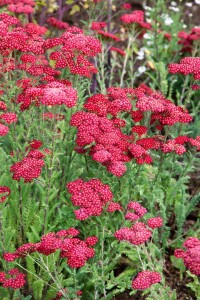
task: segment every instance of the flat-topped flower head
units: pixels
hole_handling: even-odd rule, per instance
[[[200,240],[197,238],[193,237],[189,237],[183,244],[183,245],[186,250],[178,249],[175,250],[174,255],[176,257],[182,259],[184,264],[189,271],[194,274],[198,276],[200,275]]]
[[[102,213],[103,209],[107,202],[109,202],[112,200],[113,196],[109,186],[104,184],[98,179],[91,179],[90,181],[86,182],[80,179],[78,179],[73,182],[68,183],[66,186],[68,190],[72,195],[71,200],[73,204],[73,205],[78,206],[81,208],[79,209],[74,212],[76,217],[76,219],[83,220],[87,219],[91,216],[98,216]]]
[[[23,286],[24,286],[26,281],[25,280],[25,274],[21,273],[17,268],[13,268],[8,271],[8,276],[11,278],[7,278],[7,274],[5,273],[0,272],[0,282],[2,282],[2,286],[5,288],[19,289]],[[2,276],[3,275],[5,276]]]
[[[161,277],[160,273],[156,272],[148,271],[143,271],[139,273],[138,273],[137,277],[132,281],[132,288],[135,289],[140,290],[144,290],[148,288],[152,285],[157,283],[161,281]]]
[[[38,178],[40,175],[42,171],[42,167],[44,166],[44,161],[41,159],[30,157],[26,157],[21,161],[16,163],[10,168],[10,172],[13,173],[13,179],[19,181],[21,177],[22,178],[23,178],[25,182],[32,182],[34,178]]]
[[[3,203],[10,194],[11,192],[10,188],[9,188],[6,186],[0,186],[0,203]]]

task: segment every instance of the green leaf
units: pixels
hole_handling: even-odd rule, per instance
[[[43,300],[42,297],[42,293],[44,285],[44,282],[41,280],[36,280],[33,284],[33,290],[34,298],[38,300]]]

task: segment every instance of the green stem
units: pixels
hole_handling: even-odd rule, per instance
[[[19,217],[20,223],[20,235],[21,235],[20,237],[22,241],[22,243],[25,243],[25,233],[23,221],[23,201],[22,194],[21,185],[20,181],[18,185],[19,197],[19,213],[20,219]]]

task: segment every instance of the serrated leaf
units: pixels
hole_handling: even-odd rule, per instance
[[[44,282],[41,280],[36,280],[33,284],[33,290],[34,298],[38,300],[42,300],[42,293],[44,285]]]

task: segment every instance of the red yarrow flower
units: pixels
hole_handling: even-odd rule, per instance
[[[15,113],[11,113],[12,112],[8,113],[5,113],[0,115],[0,119],[4,120],[7,124],[10,124],[14,122],[17,122],[17,115]]]
[[[68,190],[72,195],[71,200],[74,206],[80,206],[80,209],[75,211],[76,218],[80,220],[84,220],[91,216],[99,216],[102,212],[103,208],[106,204],[108,202],[112,200],[113,196],[109,186],[108,185],[104,185],[99,179],[91,179],[90,181],[86,182],[80,179],[78,179],[74,181],[67,184],[66,186]]]
[[[19,289],[20,288],[24,285],[26,281],[25,280],[25,274],[21,273],[17,268],[13,268],[8,271],[8,273],[11,277],[10,279],[6,278],[6,274],[4,272],[5,276],[1,276],[1,277],[0,281],[4,284],[1,285],[5,288]]]
[[[10,194],[11,192],[10,188],[9,188],[6,186],[0,186],[0,203],[3,203]],[[4,195],[1,195],[2,194]]]
[[[200,275],[200,241],[198,238],[190,237],[183,243],[183,245],[186,250],[184,251],[181,249],[176,249],[174,253],[174,256],[182,259],[184,264],[189,271],[194,274],[198,276]]]
[[[68,108],[70,108],[76,105],[77,95],[77,94],[76,90],[71,87],[68,87],[60,83],[56,82],[52,82],[52,83],[47,84],[43,90],[43,95],[41,99],[41,103],[44,105],[52,106],[65,104]]]
[[[0,136],[4,136],[7,135],[8,131],[9,133],[9,128],[6,126],[0,123]]]
[[[130,228],[124,227],[115,232],[115,236],[118,240],[122,241],[126,241],[134,245],[140,245],[144,243],[152,236],[152,232],[149,230],[147,228],[145,224],[141,222],[137,222]]]
[[[147,223],[150,228],[155,229],[153,228],[158,228],[163,226],[163,219],[160,217],[153,217],[155,218],[151,218],[147,220]]]
[[[94,256],[95,252],[93,248],[90,248],[97,243],[98,239],[96,236],[92,236],[83,241],[76,237],[80,232],[74,228],[70,228],[66,230],[61,230],[56,233],[50,232],[43,236],[39,242],[34,244],[34,243],[25,244],[20,247],[13,253],[4,253],[3,258],[7,261],[11,262],[19,258],[23,258],[32,253],[37,252],[47,256],[60,250],[60,258],[67,258],[67,264],[72,268],[79,268],[85,265],[88,259]],[[0,280],[4,279],[4,275],[0,274]]]
[[[137,277],[132,281],[132,288],[135,289],[140,290],[144,290],[148,288],[152,285],[157,283],[161,281],[161,277],[160,273],[156,272],[148,271],[143,271],[139,273],[138,273]]]
[[[24,179],[24,182],[33,182],[31,181],[35,178],[37,178],[40,176],[42,169],[42,168],[44,165],[44,161],[41,159],[39,159],[31,157],[25,157],[21,162],[16,162],[12,167],[11,165],[10,172],[13,173],[13,179],[19,181],[21,177],[22,178]]]

